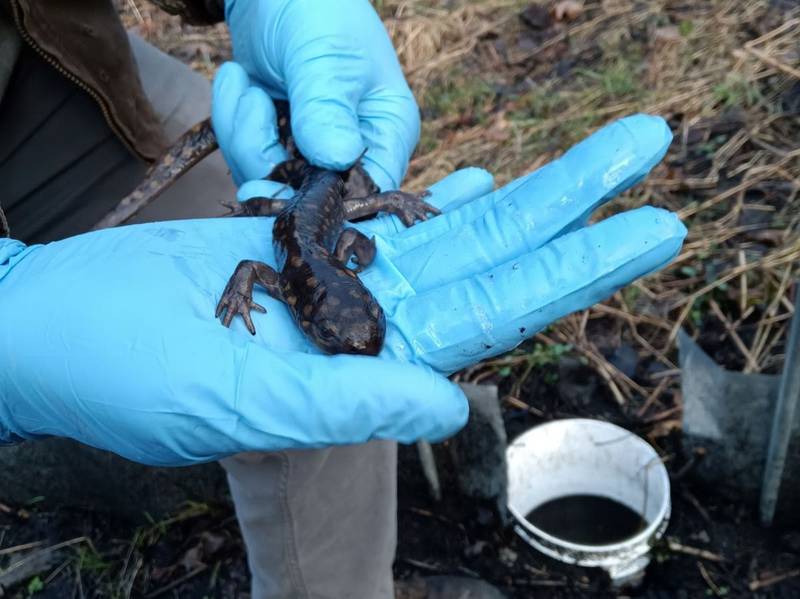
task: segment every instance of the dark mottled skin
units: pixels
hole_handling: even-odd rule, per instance
[[[372,262],[376,251],[374,241],[355,229],[344,226],[346,221],[369,217],[381,212],[395,213],[407,227],[440,211],[421,199],[427,195],[393,191],[381,193],[359,161],[347,172],[336,172],[310,166],[298,152],[291,137],[286,103],[278,103],[280,139],[292,157],[274,169],[267,178],[285,183],[298,190],[291,200],[260,198],[225,204],[233,216],[276,216],[273,227],[273,243],[277,264],[277,271],[265,263],[249,260],[241,261],[228,282],[216,309],[216,317],[222,316],[224,325],[229,326],[236,314],[241,315],[251,335],[256,333],[249,311],[267,311],[253,300],[253,288],[257,282],[274,298],[284,302],[300,328],[315,345],[327,353],[377,355],[382,347],[385,335],[385,317],[378,303],[356,274]],[[94,228],[104,228],[122,223],[152,201],[192,166],[218,148],[210,121],[206,120],[191,128],[150,170],[145,180]],[[351,257],[356,266],[353,270],[348,265]]]
[[[439,211],[416,195],[399,192],[378,193],[364,198],[347,196],[346,174],[309,167],[293,200],[285,201],[263,198],[252,199],[232,206],[236,215],[277,215],[273,228],[273,243],[278,271],[263,263],[247,260],[240,263],[228,283],[217,307],[217,317],[224,314],[223,323],[228,326],[236,314],[240,314],[251,333],[256,334],[249,310],[266,311],[252,300],[254,283],[262,285],[272,297],[285,303],[301,329],[319,348],[328,353],[377,355],[382,347],[385,335],[385,317],[378,303],[356,274],[373,260],[375,253],[374,239],[369,239],[356,229],[344,227],[345,221],[382,211],[395,213],[409,226],[417,219],[424,220],[430,211],[437,215]],[[354,270],[346,266],[352,256],[357,265]]]

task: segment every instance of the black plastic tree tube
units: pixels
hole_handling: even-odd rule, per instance
[[[800,399],[800,284],[795,283],[795,308],[786,348],[784,366],[779,388],[777,403],[775,409],[766,462],[760,502],[761,523],[767,526],[771,525],[774,517],[789,443],[794,428],[796,407]]]

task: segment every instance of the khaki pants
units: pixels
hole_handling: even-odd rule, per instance
[[[396,542],[396,443],[374,442],[366,445],[318,450],[239,455],[224,461],[252,572],[252,599],[385,599],[393,597],[392,565]],[[93,101],[28,52],[23,65],[0,105],[0,129],[7,133],[0,143],[0,180],[5,181],[4,199],[13,235],[29,242],[48,241],[85,231],[136,184],[146,170],[112,135]],[[211,85],[203,77],[139,39],[131,39],[144,87],[172,139],[209,114]],[[133,220],[137,222],[213,216],[221,213],[220,200],[234,198],[235,190],[219,151],[200,164]]]

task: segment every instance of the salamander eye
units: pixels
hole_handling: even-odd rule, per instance
[[[335,339],[335,333],[330,329],[323,327],[319,328],[318,333],[321,338],[326,341],[330,341]]]

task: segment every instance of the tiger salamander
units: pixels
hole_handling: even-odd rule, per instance
[[[288,184],[297,190],[291,200],[259,198],[225,204],[232,216],[276,216],[273,226],[273,241],[277,270],[262,262],[242,260],[230,278],[217,305],[215,315],[227,327],[238,313],[252,335],[256,331],[249,311],[267,312],[252,299],[255,283],[261,284],[270,296],[285,303],[298,326],[315,345],[325,352],[376,355],[381,350],[385,335],[385,317],[379,304],[356,274],[372,262],[376,251],[375,242],[354,228],[345,226],[345,222],[385,212],[397,215],[407,227],[440,211],[423,200],[427,193],[415,194],[398,191],[380,192],[359,161],[345,173],[312,167],[300,154],[293,142],[289,128],[288,105],[278,104],[280,137],[291,158],[274,169],[267,178]],[[126,221],[157,197],[183,174],[218,147],[210,121],[206,119],[185,133],[149,171],[144,181],[96,225],[95,229],[114,226]],[[357,267],[349,268],[351,258]]]

